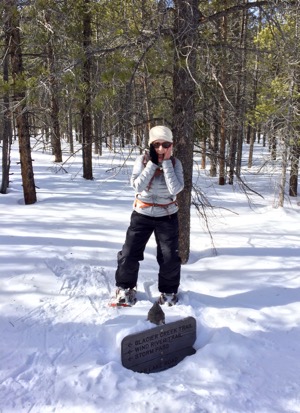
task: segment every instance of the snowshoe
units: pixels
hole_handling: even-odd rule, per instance
[[[171,306],[176,305],[177,301],[178,303],[178,298],[177,294],[173,293],[161,293],[160,298],[159,296],[158,302],[160,305],[164,305]]]
[[[136,290],[134,289],[126,288],[128,289],[117,288],[115,298],[113,298],[109,305],[112,307],[129,307],[133,306],[136,302]]]

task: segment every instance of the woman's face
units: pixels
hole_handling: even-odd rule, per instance
[[[171,155],[172,147],[172,143],[162,140],[156,140],[153,144],[154,147],[158,156],[158,161],[161,162],[165,159],[169,159]]]

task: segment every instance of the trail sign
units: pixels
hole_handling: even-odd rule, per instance
[[[196,320],[192,317],[188,317],[165,325],[160,326],[144,331],[126,336],[122,341],[121,346],[121,357],[123,366],[136,372],[151,373],[165,370],[176,365],[186,357],[195,353],[196,351],[193,347],[196,337]]]

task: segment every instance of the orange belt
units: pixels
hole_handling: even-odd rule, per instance
[[[173,201],[167,204],[163,204],[149,203],[144,202],[136,198],[134,202],[134,207],[138,206],[138,207],[142,209],[144,208],[153,207],[153,206],[156,207],[166,208],[170,205],[175,204],[177,205],[177,201]]]

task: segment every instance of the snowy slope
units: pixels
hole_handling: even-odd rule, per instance
[[[158,373],[144,374],[125,369],[121,363],[121,342],[126,335],[155,327],[147,320],[147,313],[157,296],[157,269],[154,238],[150,240],[141,266],[138,288],[138,303],[131,309],[110,309],[107,304],[114,291],[114,278],[116,255],[124,240],[132,208],[133,192],[128,183],[134,156],[127,159],[127,166],[121,170],[126,155],[114,155],[108,152],[94,161],[95,181],[83,181],[79,155],[64,165],[66,173],[52,163],[50,155],[40,150],[34,153],[34,167],[39,203],[24,206],[18,162],[18,149],[14,146],[12,168],[13,172],[9,194],[0,196],[0,331],[0,412],[63,413],[121,411],[125,413],[177,412],[196,413],[300,413],[300,227],[298,199],[287,200],[285,209],[272,208],[276,202],[277,180],[275,165],[262,176],[256,174],[256,167],[246,175],[247,183],[266,197],[252,196],[250,204],[238,185],[221,187],[203,171],[195,177],[212,204],[219,207],[210,218],[210,226],[217,251],[216,256],[203,223],[192,209],[191,257],[188,264],[182,266],[181,299],[178,306],[164,309],[167,323],[191,316],[197,319],[196,352],[171,369]],[[257,164],[264,151],[259,146],[256,151]]]

